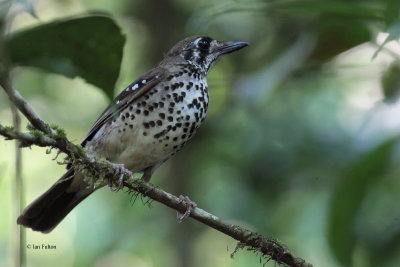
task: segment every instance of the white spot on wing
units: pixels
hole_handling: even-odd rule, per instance
[[[138,88],[138,84],[136,84],[132,87],[132,91]]]
[[[119,104],[120,102],[120,100],[118,100],[117,99],[116,104]]]
[[[142,79],[142,84],[145,84],[146,82],[145,78],[143,81]]]

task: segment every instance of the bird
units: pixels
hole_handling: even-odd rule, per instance
[[[210,70],[222,56],[239,50],[249,45],[247,42],[239,41],[227,42],[219,41],[210,37],[198,35],[183,39],[174,45],[155,68],[151,69],[124,89],[102,113],[90,129],[81,144],[84,148],[96,158],[105,158],[114,164],[121,175],[125,174],[142,173],[142,178],[145,182],[149,182],[152,175],[159,166],[179,151],[191,139],[206,117],[209,98],[208,93],[207,76]],[[72,166],[68,166],[66,172],[56,183],[24,209],[16,221],[20,225],[44,233],[49,233],[65,218],[72,209],[96,190],[106,185],[90,186],[83,173]],[[191,201],[184,197],[182,201]]]

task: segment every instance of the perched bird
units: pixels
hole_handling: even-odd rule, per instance
[[[131,84],[115,98],[113,102],[100,116],[91,128],[81,144],[96,157],[105,158],[114,163],[119,169],[121,173],[143,173],[142,180],[149,181],[154,171],[164,162],[180,150],[195,133],[205,118],[208,105],[208,87],[206,78],[210,70],[223,55],[236,51],[248,45],[246,42],[221,42],[206,36],[193,36],[178,42],[166,55],[157,67],[153,68]],[[51,232],[72,209],[93,192],[106,184],[94,188],[89,186],[84,180],[83,174],[70,167],[64,175],[47,191],[38,198],[25,209],[17,220],[18,224],[45,233]]]

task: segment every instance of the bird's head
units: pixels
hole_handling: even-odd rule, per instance
[[[249,44],[246,42],[242,42],[238,41],[234,42],[224,42],[216,40],[210,37],[204,36],[193,36],[185,39],[177,43],[166,55],[166,59],[175,59],[186,64],[190,64],[199,69],[206,75],[219,59],[224,55],[241,49]]]

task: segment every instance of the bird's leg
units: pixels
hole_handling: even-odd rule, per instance
[[[143,175],[141,179],[145,181],[145,182],[149,182],[153,173],[155,169],[154,166],[151,166],[143,170]]]
[[[197,208],[197,204],[195,202],[191,201],[189,197],[187,196],[180,195],[178,203],[185,203],[186,205],[186,211],[182,214],[181,212],[177,211],[177,218],[180,223],[190,216],[191,212],[196,208]]]
[[[117,175],[119,174],[118,186],[116,190],[113,190],[112,186],[112,182],[109,183],[109,187],[111,191],[118,191],[123,188],[123,183],[125,179],[126,176],[130,177],[134,174],[132,172],[125,168],[124,164],[111,163],[115,168],[115,175]]]

